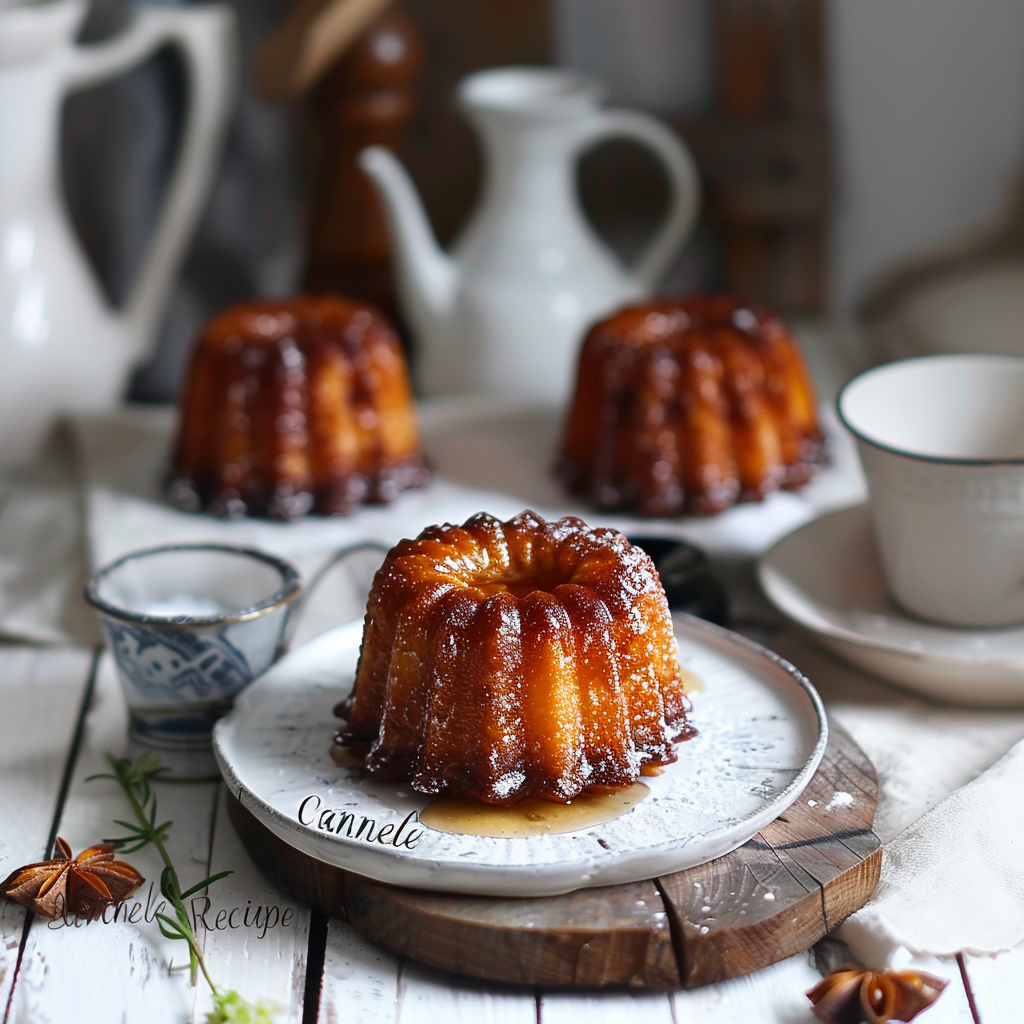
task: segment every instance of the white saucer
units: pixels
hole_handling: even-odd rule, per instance
[[[859,505],[820,517],[783,538],[758,561],[758,577],[768,597],[787,617],[816,634],[819,640],[849,662],[898,685],[951,703],[990,706],[1024,706],[1024,628],[969,630],[930,624],[912,618],[889,600],[876,554],[866,505]]]
[[[696,738],[681,744],[678,761],[659,776],[645,779],[651,794],[619,818],[572,833],[496,838],[434,831],[414,817],[431,801],[404,784],[369,783],[360,770],[337,767],[328,754],[337,724],[331,709],[351,688],[363,625],[357,622],[332,630],[289,655],[243,692],[231,714],[217,724],[213,745],[225,780],[238,799],[278,837],[309,856],[378,880],[417,888],[503,896],[537,896],[649,878],[707,862],[742,845],[794,802],[819,765],[828,736],[822,701],[808,681],[786,662],[745,638],[688,616],[675,618],[682,664],[698,674],[706,687],[694,695]],[[375,829],[388,829],[384,844],[319,830],[318,813],[337,808],[331,825],[342,811],[373,820]],[[406,820],[398,847],[393,841]],[[415,843],[404,842],[418,831]]]

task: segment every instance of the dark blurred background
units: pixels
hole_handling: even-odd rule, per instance
[[[723,286],[799,317],[846,318],[868,286],[894,262],[996,217],[1006,202],[1006,185],[1024,160],[1024,5],[1015,0],[590,0],[405,0],[399,6],[422,37],[426,61],[402,151],[442,241],[451,240],[474,200],[480,170],[474,142],[450,104],[453,86],[468,71],[500,64],[560,63],[590,71],[607,81],[611,100],[659,113],[688,139],[700,163],[706,190],[705,221],[664,284],[667,291]],[[219,176],[166,315],[155,352],[131,382],[131,396],[142,400],[167,400],[175,394],[190,339],[211,311],[252,295],[289,293],[301,284],[311,182],[308,114],[301,105],[277,106],[260,102],[245,81]],[[70,97],[64,111],[63,172],[68,203],[79,235],[112,301],[123,297],[147,240],[174,155],[183,99],[183,75],[176,55],[165,51],[120,81]],[[636,251],[664,204],[664,182],[652,159],[628,143],[608,143],[581,161],[583,203],[598,228],[625,256]],[[245,67],[257,44],[286,12],[282,0],[229,0],[238,17]],[[81,38],[94,41],[113,35],[132,18],[133,0],[95,0]]]

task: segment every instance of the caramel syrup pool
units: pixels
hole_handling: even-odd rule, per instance
[[[534,798],[524,800],[510,807],[496,807],[467,797],[443,796],[436,799],[417,815],[420,822],[436,831],[501,838],[566,833],[607,822],[623,815],[648,796],[650,791],[643,783],[637,782],[628,787],[608,792],[583,793],[567,805]],[[365,768],[365,750],[354,750],[335,742],[330,751],[332,759],[340,766],[350,768]],[[647,774],[660,774],[660,770],[648,768]]]
[[[650,794],[648,787],[639,782],[627,787],[607,793],[583,793],[567,805],[534,798],[526,799],[510,807],[496,807],[465,797],[441,796],[419,814],[419,821],[433,829],[444,832],[504,838],[572,832],[612,820],[624,814]]]

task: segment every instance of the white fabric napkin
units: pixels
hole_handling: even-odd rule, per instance
[[[825,700],[831,720],[846,728],[873,762],[881,785],[874,830],[884,844],[881,880],[869,903],[842,926],[839,934],[858,958],[873,967],[902,966],[910,955],[949,956],[959,951],[996,954],[1024,942],[1024,711],[991,711],[949,707],[897,692],[833,658],[792,628],[772,641],[772,646],[809,676]]]
[[[1004,757],[977,778],[951,794],[885,845],[880,882],[870,902],[843,925],[842,937],[863,962],[890,964],[904,948],[912,953],[949,956],[958,952],[991,953],[1010,950],[1024,940],[1024,744],[1019,741]]]
[[[20,470],[0,513],[0,635],[6,638],[46,643],[74,641],[90,644],[97,642],[100,633],[94,616],[80,597],[87,574],[83,544],[82,520],[71,437],[64,427],[55,429],[43,445],[38,461]]]
[[[390,547],[404,536],[415,536],[426,525],[447,520],[460,522],[482,509],[507,518],[523,510],[522,500],[465,486],[436,475],[428,487],[407,493],[392,505],[361,508],[348,517],[313,517],[286,523],[255,519],[220,520],[209,516],[181,512],[167,505],[160,494],[173,435],[174,415],[171,410],[138,407],[110,415],[76,419],[74,427],[81,463],[87,544],[90,564],[94,569],[131,551],[160,544],[207,541],[255,546],[292,561],[307,581],[335,550],[358,541],[373,540]],[[294,643],[362,615],[372,570],[382,559],[372,554],[357,557],[330,572],[303,610]]]
[[[506,519],[528,507],[547,517],[577,513],[596,525],[612,525],[629,532],[683,536],[710,550],[734,554],[759,550],[824,509],[859,499],[863,486],[852,448],[844,438],[834,445],[833,464],[801,492],[775,494],[761,505],[740,507],[708,519],[638,521],[627,517],[598,515],[567,498],[552,473],[560,418],[553,408],[502,404],[491,399],[472,398],[427,402],[419,412],[425,447],[432,464],[434,478],[425,489],[408,492],[392,505],[363,508],[344,518],[311,517],[285,524],[252,519],[227,521],[176,511],[161,497],[161,483],[168,464],[175,419],[172,410],[135,407],[114,414],[79,418],[73,424],[81,461],[90,565],[96,567],[133,550],[161,543],[209,540],[258,546],[293,561],[307,578],[337,547],[361,540],[376,540],[390,547],[400,539],[417,535],[427,524],[462,521],[481,510]],[[302,634],[363,614],[342,568],[332,572],[304,615]]]

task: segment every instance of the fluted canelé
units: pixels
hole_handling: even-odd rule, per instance
[[[823,452],[814,389],[795,338],[779,319],[765,309],[725,296],[696,295],[682,300],[659,299],[624,309],[593,327],[582,345],[575,392],[566,427],[558,470],[568,488],[601,508],[620,508],[651,516],[716,513],[740,501],[759,501],[778,488],[792,488],[807,482]]]
[[[620,787],[634,782],[643,772],[675,760],[674,744],[691,734],[671,618],[660,580],[650,557],[614,529],[592,529],[575,516],[548,522],[529,511],[504,522],[481,512],[461,525],[432,526],[393,548],[376,575],[370,593],[354,690],[345,710],[348,725],[339,736],[340,743],[370,747],[366,763],[370,775],[381,781],[407,780],[419,792],[466,794],[491,804],[507,805],[529,796],[565,803],[589,787]]]
[[[312,511],[324,514],[346,513],[362,502],[391,502],[403,488],[421,485],[427,479],[405,362],[397,336],[384,317],[370,306],[335,297],[300,297],[288,300],[248,302],[221,313],[209,322],[194,346],[180,403],[180,424],[168,486],[170,501],[188,510],[204,509],[223,516],[253,515],[287,519]]]

